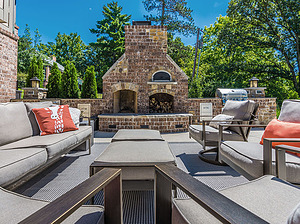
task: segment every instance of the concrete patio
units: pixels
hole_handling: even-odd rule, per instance
[[[102,132],[95,132],[95,143],[92,148],[92,154],[90,155],[85,151],[72,151],[51,167],[37,176],[16,191],[33,198],[52,201],[89,177],[89,166],[109,144],[114,133]],[[188,132],[182,133],[174,133],[162,134],[163,138],[168,141],[171,149],[176,158],[176,162],[178,167],[202,182],[216,190],[221,190],[239,184],[248,182],[248,180],[228,166],[218,166],[206,163],[199,159],[198,153],[201,149],[201,145],[188,137]],[[154,223],[154,214],[153,191],[123,191],[124,223],[132,224],[137,223]],[[256,142],[260,141],[263,130],[259,129],[253,129],[250,134],[249,140]],[[103,204],[103,199],[101,195],[96,199],[96,203]],[[179,191],[178,193],[179,197],[186,197],[185,194]]]

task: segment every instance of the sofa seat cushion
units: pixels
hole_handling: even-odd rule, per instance
[[[75,135],[76,138],[78,143],[83,141],[83,139],[84,139],[90,135],[92,134],[92,126],[79,126],[79,129],[75,131],[72,131],[73,135]]]
[[[0,151],[2,149],[25,148],[36,147],[46,148],[48,155],[48,159],[52,158],[57,155],[59,155],[65,150],[73,146],[77,143],[77,139],[73,132],[71,131],[72,132],[68,132],[43,136],[34,136],[11,143],[4,146],[0,147]]]
[[[34,199],[8,191],[4,189],[0,188],[0,197],[1,201],[0,206],[0,211],[1,223],[18,223],[49,203],[49,202]],[[99,220],[103,220],[103,212],[104,210],[102,206],[83,206],[78,209],[71,215],[65,220],[61,223],[83,223],[99,223]]]
[[[159,131],[155,130],[136,129],[121,129],[114,135],[111,141],[113,142],[118,141],[163,141],[163,139]]]
[[[222,190],[219,192],[248,210],[270,223],[286,223],[290,214],[299,202],[300,194],[300,189],[273,176],[267,175],[253,181],[240,185]],[[199,205],[191,199],[175,199],[174,204],[190,223],[218,223],[218,221]]]
[[[261,177],[263,174],[263,148],[262,144],[251,142],[224,141],[221,145],[220,154],[220,158],[225,157],[244,170],[248,173],[255,178]],[[300,158],[294,155],[286,153],[286,157],[287,179],[288,181],[294,183],[300,183]],[[272,149],[272,158],[273,162],[272,167],[272,174],[276,175],[275,174],[275,151],[276,150]]]
[[[19,102],[15,103],[8,103],[0,104],[0,146],[12,142],[25,138],[30,137],[32,134],[32,130],[30,122],[28,117],[27,114],[25,106],[23,102]]]
[[[20,149],[4,149],[0,150],[0,185],[2,186],[7,185],[13,182],[29,172],[42,165],[46,163],[47,159],[47,152],[45,148],[22,148]]]
[[[197,141],[203,141],[203,137],[202,139],[203,133],[203,129],[202,125],[190,125],[189,128],[189,132],[192,137]],[[205,126],[206,138],[207,141],[216,142],[218,141],[219,130],[207,125]],[[243,137],[240,135],[230,130],[226,129],[227,130],[223,130],[223,138],[224,140],[243,141]]]

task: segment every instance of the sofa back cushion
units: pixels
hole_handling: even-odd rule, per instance
[[[226,101],[222,114],[230,115],[234,117],[233,120],[242,120],[246,121],[241,123],[245,124],[248,124],[250,119],[252,118],[254,112],[257,108],[257,104],[253,101],[252,100],[240,101],[233,101],[230,100]],[[237,133],[241,135],[241,129],[238,127],[229,127],[228,129]],[[247,130],[247,128],[242,128],[242,129],[245,133]],[[232,122],[235,123],[237,122]]]
[[[31,124],[32,130],[34,136],[40,134],[40,130],[38,124],[34,115],[32,111],[33,108],[44,108],[52,106],[54,104],[50,101],[46,101],[42,102],[26,103],[25,104],[27,111],[28,116]]]
[[[2,145],[22,139],[28,137],[32,136],[32,130],[31,126],[24,103],[22,102],[16,102],[12,103],[8,103],[0,104],[0,145]]]
[[[278,119],[278,120],[288,122],[300,123],[300,100],[284,100],[283,104],[282,105],[280,115]]]

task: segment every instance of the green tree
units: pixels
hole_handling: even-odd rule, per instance
[[[62,75],[62,80],[61,84],[62,90],[62,97],[65,98],[79,98],[78,76],[77,73],[75,66],[72,62],[68,61],[66,61],[65,69]]]
[[[61,95],[61,80],[62,76],[60,71],[57,65],[57,63],[54,63],[51,69],[51,74],[48,78],[48,82],[47,86],[48,90],[47,95],[48,98],[59,98]]]
[[[30,28],[27,23],[24,32],[25,33],[21,36],[20,37],[18,41],[18,72],[25,73],[27,73],[30,63],[31,59],[30,55],[32,54],[33,50],[33,49],[32,45],[33,41],[31,37]]]
[[[206,97],[214,97],[217,88],[242,88],[249,87],[249,79],[255,76],[261,80],[259,85],[267,87],[266,92],[267,96],[277,97],[279,104],[286,98],[294,97],[298,95],[293,89],[292,82],[284,77],[288,70],[286,64],[279,59],[277,52],[273,49],[267,48],[264,46],[259,46],[248,41],[244,42],[238,37],[247,32],[248,27],[239,26],[237,21],[229,17],[219,17],[217,21],[214,25],[205,28],[204,33],[204,45],[200,60],[201,68],[200,76],[203,89],[203,95]]]
[[[31,84],[30,79],[32,79],[34,77],[39,77],[39,68],[38,66],[36,57],[34,56],[31,61],[28,69],[28,75],[26,81],[26,85],[27,87],[31,87]]]
[[[102,77],[106,72],[117,60],[124,53],[125,47],[125,34],[124,25],[130,25],[129,22],[131,16],[125,15],[127,14],[122,14],[122,7],[116,2],[112,2],[104,6],[102,12],[104,19],[96,22],[96,28],[90,29],[91,33],[96,34],[97,38],[98,36],[97,42],[90,44],[89,53],[90,58],[94,63],[96,72],[98,73],[97,77],[97,81],[102,79]],[[102,81],[100,84],[98,81],[98,90],[102,88]]]
[[[151,14],[145,16],[146,19],[160,25],[164,25],[168,27],[168,31],[172,33],[172,34],[177,33],[187,36],[189,36],[196,33],[196,27],[194,23],[194,20],[192,16],[192,11],[187,5],[187,0],[144,0],[143,3],[145,8],[148,13],[153,11],[156,15]]]
[[[40,47],[40,51],[45,54],[49,56],[53,55],[57,57],[56,58],[57,62],[65,66],[67,62],[68,61],[72,62],[75,66],[80,75],[84,73],[86,67],[85,62],[85,54],[86,46],[79,35],[76,33],[70,33],[69,35],[65,34],[58,33],[58,34],[55,39],[55,43],[51,42],[49,42],[46,44],[41,44]]]
[[[38,69],[38,74],[37,78],[41,81],[40,83],[40,87],[43,87],[44,75],[44,67],[43,60],[40,56],[40,59],[39,57],[37,61]]]
[[[244,49],[248,46],[261,49],[265,52],[270,52],[275,55],[277,61],[272,61],[270,65],[275,73],[270,75],[272,80],[282,78],[289,80],[293,83],[295,91],[300,92],[300,81],[299,77],[300,65],[300,49],[299,45],[300,35],[299,29],[300,19],[300,6],[299,1],[295,0],[231,0],[229,4],[228,15],[235,23],[239,28],[239,32],[230,38],[225,34],[220,37],[225,43],[230,41],[230,39],[235,38],[235,45]]]
[[[97,98],[97,86],[95,74],[96,76],[96,74],[94,70],[94,66],[89,66],[86,71],[84,77],[82,87],[81,97],[84,98]]]

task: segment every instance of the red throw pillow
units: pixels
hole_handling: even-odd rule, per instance
[[[286,122],[275,119],[273,119],[267,126],[265,130],[261,139],[260,144],[263,144],[263,139],[266,138],[300,138],[300,123],[296,123]],[[291,146],[300,147],[300,142],[274,142],[273,141],[272,146],[274,149],[276,145],[287,145]],[[299,156],[300,158],[300,153],[288,152],[295,155]]]
[[[70,114],[68,105],[62,105],[53,107],[45,108],[36,108],[32,109],[32,110],[35,115],[40,131],[40,135],[46,135],[60,133],[69,131],[78,130],[73,121]]]

